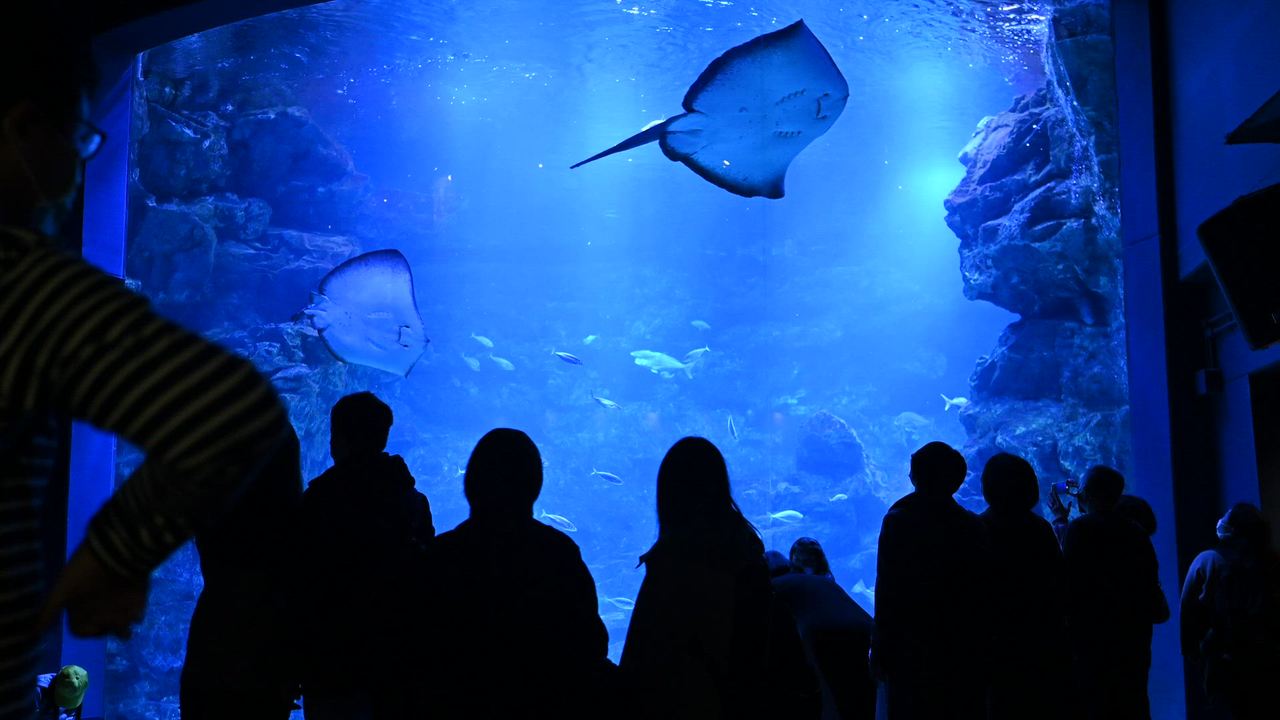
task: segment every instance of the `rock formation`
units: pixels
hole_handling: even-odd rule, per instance
[[[1123,316],[1122,275],[1115,179],[1115,97],[1107,3],[1096,0],[1066,2],[1056,12],[1046,50],[1048,76],[1044,86],[1016,99],[1008,111],[983,119],[959,159],[967,167],[964,179],[945,201],[947,223],[960,240],[960,266],[967,298],[991,302],[1018,314],[1020,319],[1007,327],[990,354],[980,359],[971,379],[970,405],[960,413],[970,440],[965,449],[975,475],[992,454],[1004,450],[1028,457],[1045,483],[1079,477],[1088,466],[1101,463],[1126,469],[1129,463],[1128,395]]]

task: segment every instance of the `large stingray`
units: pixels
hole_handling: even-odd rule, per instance
[[[711,183],[743,197],[781,198],[784,194],[784,180],[787,167],[801,151],[830,128],[844,108],[848,98],[848,84],[823,45],[801,20],[780,30],[762,35],[731,49],[712,62],[689,89],[682,103],[685,112],[652,126],[602,152],[572,166],[576,167],[656,140],[668,159],[681,162]]]
[[[303,311],[332,352],[342,361],[371,367],[406,376],[423,352],[429,340],[424,333],[423,322],[416,306],[412,275],[407,259],[398,250],[379,250],[354,257],[337,266],[323,278],[310,306]]]

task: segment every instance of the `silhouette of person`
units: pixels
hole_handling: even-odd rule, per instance
[[[788,556],[776,550],[770,550],[765,553],[765,559],[770,578],[776,578],[789,573],[792,571],[791,562]]]
[[[822,705],[821,717],[825,720],[871,720],[875,714],[875,687],[868,664],[873,627],[872,618],[836,583],[821,545],[813,538],[803,537],[794,542],[790,552],[793,572],[773,579],[774,594],[793,616],[809,662],[816,672],[820,682]]]
[[[1149,537],[1154,536],[1157,531],[1158,525],[1156,516],[1149,503],[1140,497],[1132,494],[1122,494],[1116,505],[1116,512],[1140,526]]]
[[[981,478],[982,492],[989,507],[980,516],[986,526],[991,547],[990,629],[991,691],[989,702],[991,720],[1062,717],[1063,705],[1053,684],[1045,679],[1064,676],[1070,667],[1065,631],[1064,562],[1054,530],[1045,519],[1033,511],[1040,499],[1039,485],[1034,469],[1025,459],[1006,453],[998,453],[987,461]]]
[[[1215,704],[1226,708],[1234,720],[1274,718],[1280,702],[1274,682],[1280,675],[1280,559],[1270,545],[1268,525],[1258,508],[1243,503],[1233,506],[1217,525],[1218,546],[1197,555],[1188,572],[1181,597],[1181,639],[1184,656],[1201,668],[1207,696]]]
[[[769,646],[770,650],[767,672],[769,685],[767,714],[772,717],[782,717],[817,720],[821,717],[822,707],[821,689],[817,675],[809,660],[797,628],[796,620],[789,608],[778,599],[776,592],[772,606]],[[791,560],[776,549],[765,552],[765,561],[771,579],[776,579],[792,572]]]
[[[647,571],[636,600],[620,664],[626,692],[625,706],[635,717],[706,720],[752,718],[768,715],[767,683],[772,595],[762,542],[731,496],[728,472],[721,452],[705,438],[687,437],[675,443],[663,459],[657,477],[658,539],[640,560]]]
[[[180,685],[180,707],[183,720],[224,720],[230,717],[267,720],[288,718],[298,686],[287,628],[285,566],[293,561],[284,550],[291,543],[295,519],[303,492],[297,435],[290,430],[287,439],[253,485],[240,498],[218,525],[197,534],[195,541],[200,560],[203,585],[191,621]]]
[[[827,578],[834,579],[825,552],[820,544],[816,539],[808,537],[800,537],[792,544],[789,555],[790,562],[794,570],[799,573],[822,576]]]
[[[963,484],[968,469],[962,455],[943,442],[928,443],[911,456],[910,478],[915,490],[893,504],[884,518],[879,540],[873,661],[886,686],[889,720],[943,719],[954,720],[985,717],[987,700],[987,656],[989,592],[989,548],[985,526],[977,516],[961,507],[952,497]]]
[[[415,489],[415,481],[401,457],[384,452],[393,419],[392,410],[372,393],[360,392],[342,397],[331,410],[330,450],[334,465],[310,483],[302,496],[298,515],[296,580],[290,594],[295,617],[304,710],[307,720],[383,718],[405,711],[400,693],[388,692],[386,669],[408,662],[413,651],[404,641],[405,627],[413,609],[414,573],[434,532],[428,499]]]
[[[1116,504],[1116,512],[1141,527],[1149,538],[1153,538],[1158,528],[1157,518],[1149,503],[1138,496],[1124,493]],[[1152,598],[1153,622],[1159,624],[1168,621],[1172,615],[1167,596],[1159,585]]]
[[[435,539],[422,576],[428,585],[421,645],[429,655],[429,691],[425,701],[432,718],[598,718],[599,694],[607,688],[613,668],[608,659],[608,634],[600,618],[595,583],[576,545],[567,535],[533,518],[533,508],[543,484],[541,456],[533,441],[521,431],[499,427],[482,436],[465,467],[464,490],[470,509],[469,519]]]
[[[1080,500],[1085,514],[1070,522],[1062,545],[1067,574],[1068,626],[1073,656],[1073,671],[1083,718],[1136,720],[1150,717],[1147,689],[1152,628],[1160,617],[1154,599],[1159,591],[1157,557],[1145,530],[1115,510],[1124,489],[1124,477],[1111,467],[1097,466],[1087,472]]]
[[[159,317],[145,300],[76,255],[59,251],[59,234],[80,192],[83,164],[105,143],[105,135],[88,121],[88,98],[96,79],[87,36],[74,25],[81,13],[56,2],[6,4],[0,28],[0,59],[10,71],[0,85],[0,533],[4,547],[0,563],[0,718],[28,718],[33,710],[32,683],[41,629],[54,625],[63,609],[74,634],[126,636],[144,614],[149,575],[172,551],[216,519],[240,492],[249,487],[259,467],[283,439],[288,420],[276,394],[250,363]],[[65,480],[57,465],[73,418],[115,433],[143,451],[146,459],[98,511],[44,603],[42,510],[50,483]]]

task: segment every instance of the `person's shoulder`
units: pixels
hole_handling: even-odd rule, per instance
[[[319,498],[325,497],[330,491],[335,482],[335,478],[338,472],[337,467],[331,467],[319,475],[307,482],[303,492],[303,502],[308,504],[313,503]]]
[[[0,235],[0,257],[8,263],[21,262],[24,267],[38,267],[43,270],[30,280],[34,281],[57,277],[61,283],[96,285],[104,289],[111,288],[130,295],[139,303],[147,303],[146,299],[139,295],[127,291],[122,280],[105,272],[78,255],[66,252],[56,247],[53,240],[14,228],[4,228]]]
[[[1071,520],[1068,524],[1068,532],[1091,531],[1103,524],[1102,518],[1097,513],[1085,513]]]
[[[885,515],[885,520],[888,521],[891,517],[895,519],[901,518],[904,514],[909,515],[920,505],[920,497],[918,493],[913,492],[905,495],[891,504]]]
[[[580,555],[580,549],[576,542],[567,534],[542,522],[530,518],[530,522],[524,527],[532,541],[558,552],[569,553]]]
[[[1193,560],[1190,566],[1189,572],[1193,572],[1199,569],[1207,569],[1227,562],[1226,558],[1217,548],[1210,548],[1199,553]]]

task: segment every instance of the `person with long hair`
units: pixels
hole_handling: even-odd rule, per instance
[[[687,437],[677,442],[666,454],[657,476],[658,541],[639,559],[647,571],[636,601],[620,664],[626,694],[622,709],[640,718],[699,719],[758,717],[764,710],[772,593],[761,539],[732,497],[726,464],[719,450],[705,438]]]
[[[836,582],[821,544],[815,538],[803,537],[796,540],[790,550],[792,572],[775,578],[772,583],[776,599],[781,607],[793,617],[807,660],[817,675],[820,700],[819,716],[825,720],[871,720],[875,715],[875,684],[870,673],[868,659],[874,620]]]

